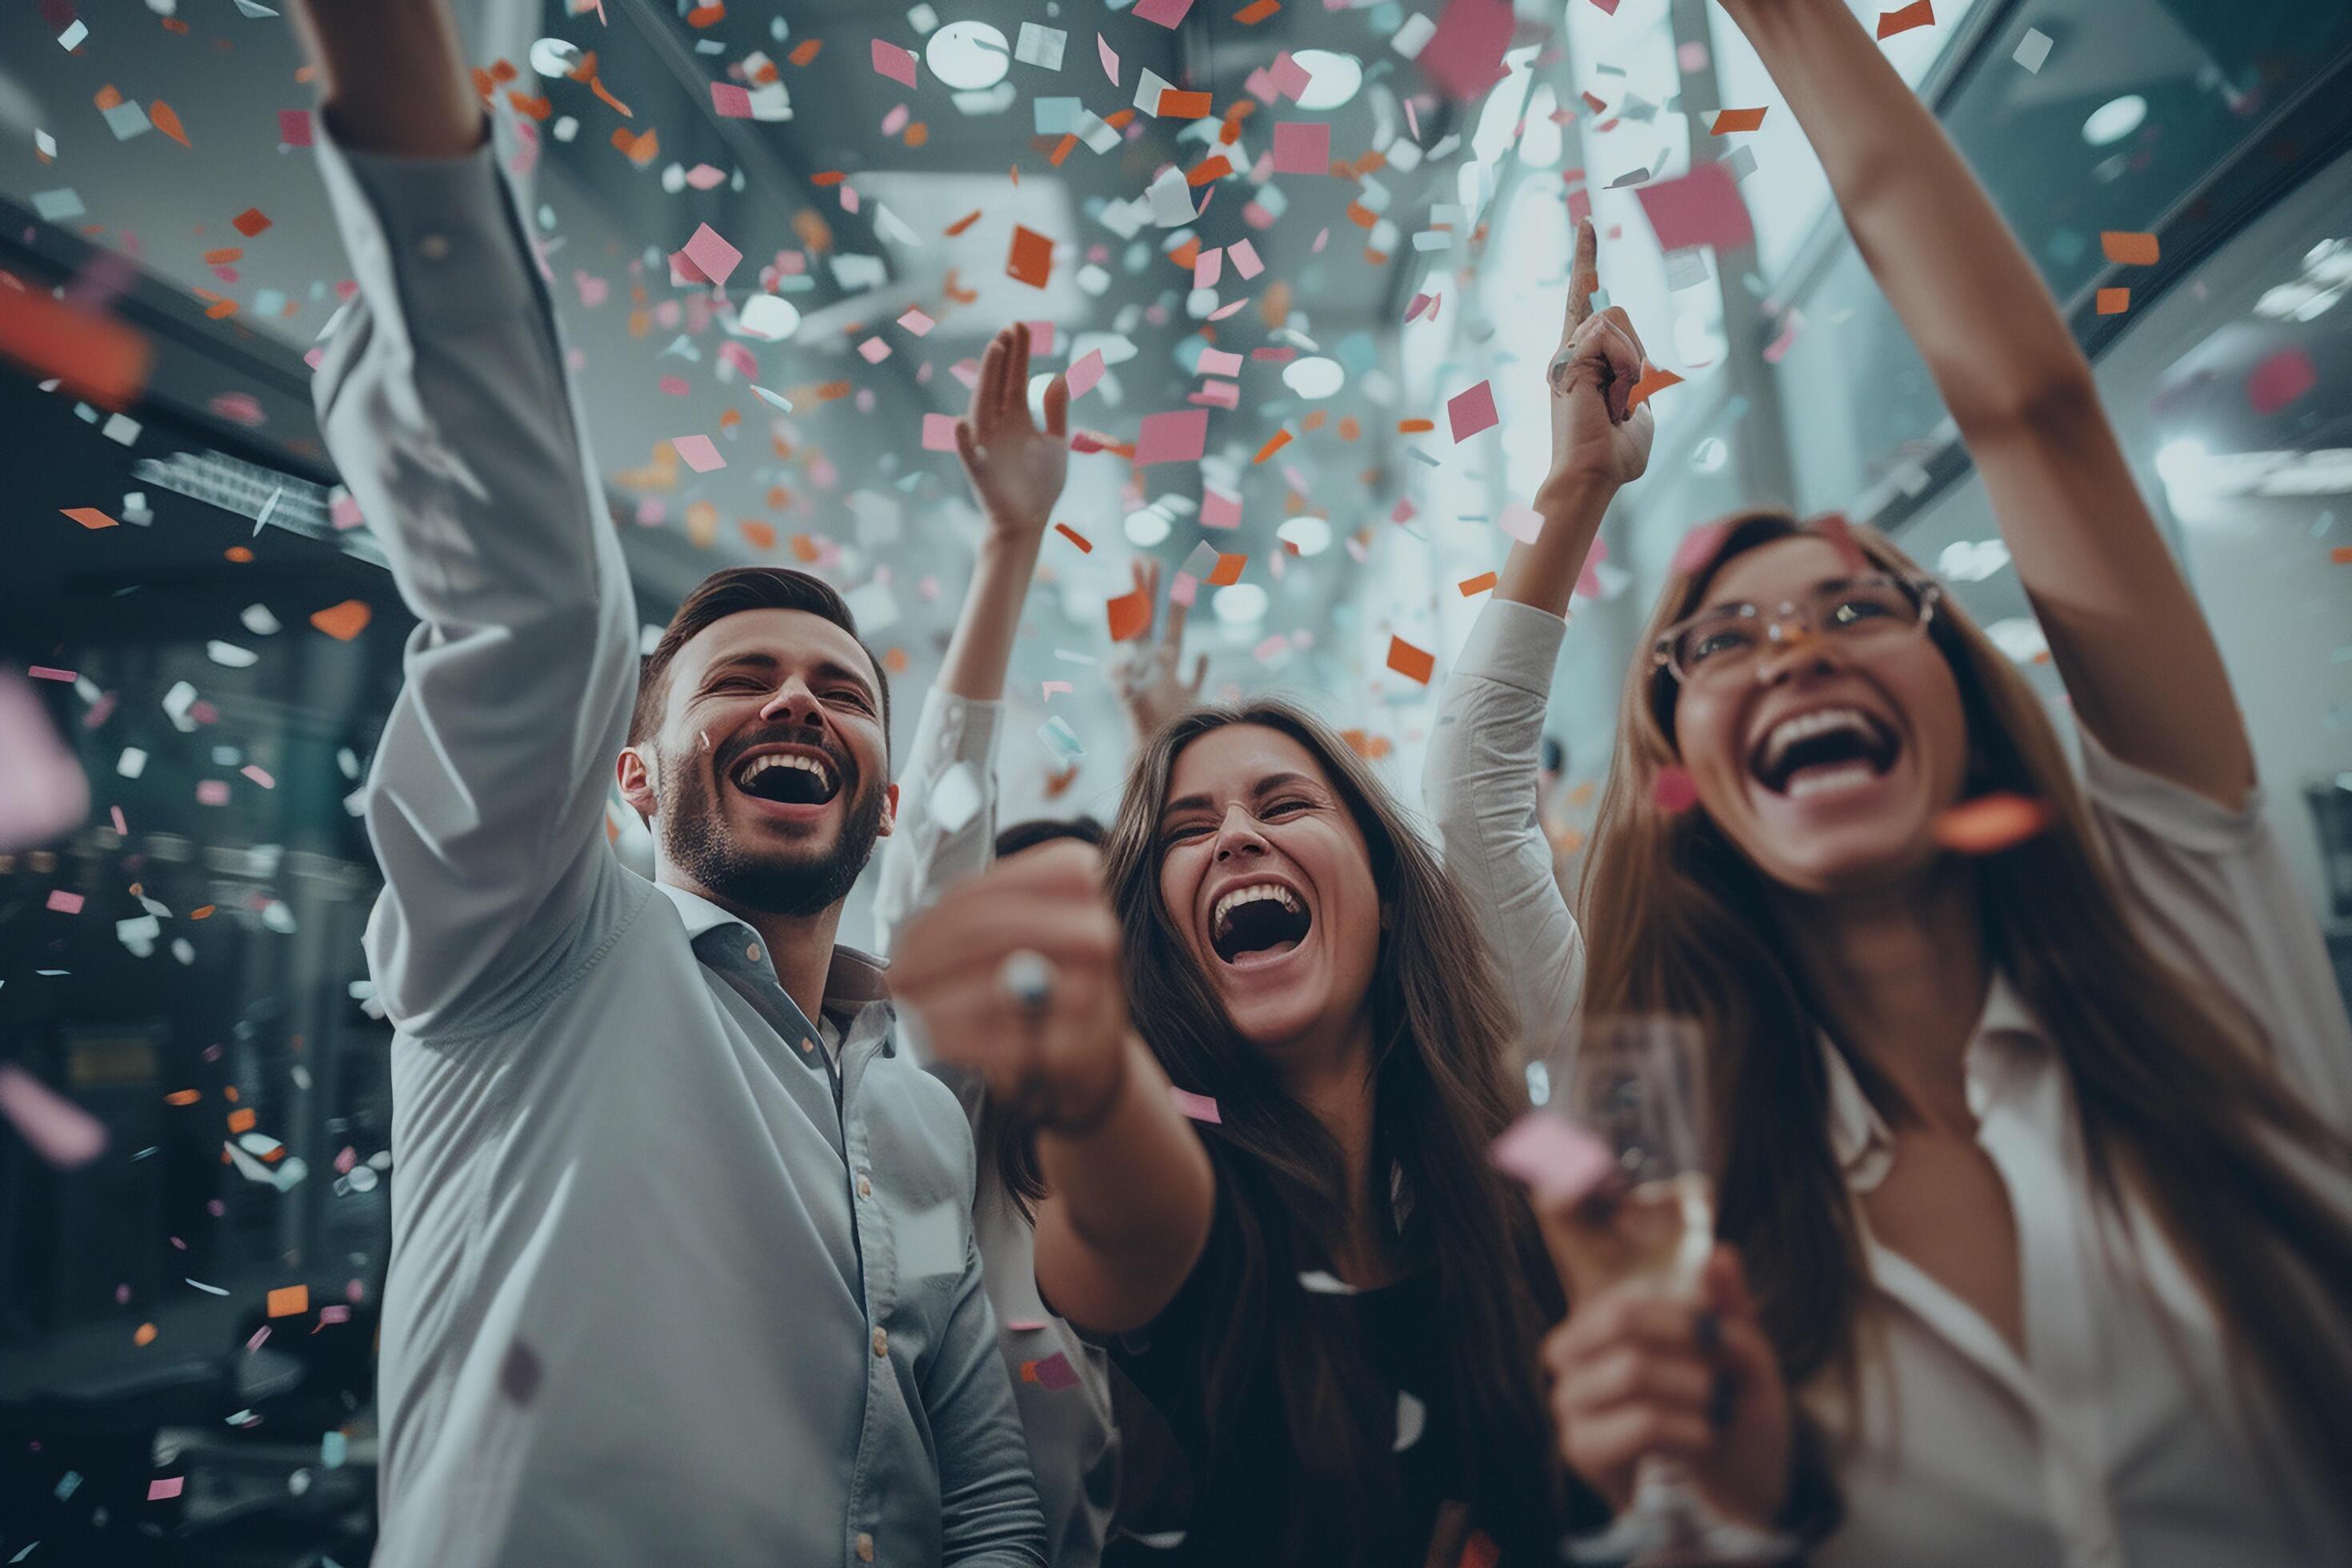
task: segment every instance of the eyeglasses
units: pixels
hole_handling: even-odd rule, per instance
[[[1931,620],[1942,589],[1932,582],[1880,573],[1822,584],[1800,599],[1783,602],[1772,610],[1748,602],[1710,607],[1669,627],[1654,645],[1653,663],[1669,671],[1680,683],[1711,682],[1753,669],[1757,660],[1771,648],[1816,634],[1860,646],[1874,639],[1890,639],[1922,633]]]

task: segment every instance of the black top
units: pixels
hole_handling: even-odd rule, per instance
[[[1112,1358],[1150,1406],[1141,1424],[1121,1415],[1124,1458],[1118,1538],[1104,1556],[1105,1568],[1252,1568],[1275,1563],[1314,1566],[1340,1559],[1316,1555],[1318,1502],[1307,1496],[1278,1393],[1270,1377],[1260,1377],[1219,1420],[1224,1452],[1213,1458],[1200,1370],[1202,1343],[1235,1240],[1222,1187],[1208,1248],[1177,1295],[1149,1328],[1111,1342]],[[1473,1466],[1490,1475],[1543,1463],[1543,1456],[1482,1457],[1465,1437],[1445,1356],[1453,1337],[1435,1268],[1423,1268],[1386,1287],[1349,1295],[1311,1292],[1295,1280],[1276,1282],[1307,1293],[1307,1321],[1316,1332],[1354,1340],[1376,1384],[1377,1423],[1363,1436],[1369,1450],[1393,1457],[1393,1469],[1351,1488],[1345,1505],[1370,1544],[1360,1568],[1423,1568],[1443,1502],[1470,1497],[1464,1479]],[[1166,1427],[1129,1445],[1127,1436],[1156,1413]],[[1510,1530],[1473,1514],[1470,1522],[1497,1541],[1508,1541]],[[1137,1537],[1174,1537],[1181,1540],[1147,1547]],[[1305,1543],[1286,1552],[1276,1545],[1286,1539]],[[1221,1458],[1214,1485],[1203,1482]]]

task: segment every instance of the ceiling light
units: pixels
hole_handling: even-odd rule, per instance
[[[959,91],[977,91],[996,86],[1009,72],[1010,50],[1004,33],[985,22],[961,20],[940,27],[930,36],[925,47],[925,61],[943,84]]]
[[[2082,133],[2086,142],[2095,147],[2104,147],[2119,141],[2139,128],[2146,117],[2147,106],[2144,98],[2136,94],[2126,94],[2110,100],[2093,112],[2084,123]]]
[[[1255,584],[1241,583],[1220,588],[1213,599],[1213,611],[1219,621],[1228,625],[1251,625],[1262,620],[1269,605],[1268,595]]]
[[[1338,392],[1344,384],[1345,376],[1342,367],[1334,360],[1320,356],[1297,359],[1285,366],[1282,374],[1285,384],[1298,396],[1310,401],[1325,399]]]
[[[1352,56],[1321,49],[1303,49],[1293,52],[1294,61],[1310,73],[1310,82],[1296,100],[1300,110],[1316,110],[1333,109],[1349,102],[1360,89],[1362,78],[1362,64]]]

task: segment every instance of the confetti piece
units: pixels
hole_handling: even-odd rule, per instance
[[[352,641],[370,623],[373,610],[365,600],[349,599],[312,613],[309,619],[316,629],[340,641]]]
[[[267,1296],[267,1316],[271,1319],[304,1314],[309,1309],[309,1292],[307,1285],[297,1285],[269,1289]]]
[[[1420,684],[1426,685],[1433,671],[1434,655],[1392,635],[1386,658],[1386,667]]]
[[[156,1478],[151,1480],[146,1499],[151,1502],[176,1498],[182,1495],[184,1484],[184,1477]]]
[[[1111,598],[1106,605],[1109,637],[1115,643],[1128,641],[1139,637],[1151,622],[1153,609],[1151,599],[1139,589]]]
[[[1070,397],[1074,401],[1094,389],[1105,374],[1106,364],[1100,349],[1092,349],[1070,365],[1066,376]]]
[[[1035,1380],[1050,1392],[1059,1392],[1077,1385],[1081,1379],[1065,1353],[1057,1351],[1035,1363]]]
[[[1932,826],[1932,835],[1937,844],[1958,854],[1983,855],[2000,852],[2032,838],[2048,827],[2053,816],[2046,803],[2011,793],[1995,793],[1964,803],[1938,816]]]
[[[1653,779],[1652,800],[1658,809],[1669,816],[1680,815],[1698,803],[1698,794],[1695,782],[1686,771],[1677,765],[1669,763],[1661,767]]]
[[[1066,522],[1055,522],[1055,531],[1069,541],[1083,552],[1091,553],[1094,548],[1090,541]]]
[[[1417,64],[1449,98],[1463,103],[1478,98],[1506,76],[1503,56],[1514,26],[1512,7],[1503,0],[1451,0],[1435,23],[1435,32],[1418,52]]]
[[[1931,0],[1916,0],[1915,4],[1893,11],[1881,14],[1877,21],[1875,37],[1881,40],[1917,28],[1933,25],[1935,20]]]
[[[83,507],[79,508],[61,509],[62,514],[89,530],[100,530],[120,526],[119,521],[99,509]]]
[[[723,284],[741,258],[742,253],[721,237],[707,224],[701,224],[682,248],[681,253],[688,258],[708,280],[715,284]]]
[[[2127,312],[2130,302],[2130,289],[2124,287],[2099,288],[2095,294],[2095,312],[2102,317]]]
[[[1139,18],[1171,29],[1179,26],[1193,0],[1137,0],[1131,14]]]
[[[1206,410],[1186,410],[1146,416],[1141,423],[1135,460],[1139,467],[1163,462],[1198,460],[1204,453],[1208,416]]]
[[[1688,531],[1679,544],[1671,562],[1672,570],[1679,574],[1696,573],[1712,563],[1728,531],[1727,526],[1720,521],[1698,524]]]
[[[151,102],[147,107],[148,116],[156,129],[184,147],[192,147],[191,142],[176,112],[166,103],[159,100]]]
[[[1019,1332],[1029,1332],[1045,1331],[1049,1325],[1045,1320],[1029,1319],[1007,1320],[1003,1326],[1007,1331]]]
[[[2038,74],[2052,50],[2053,41],[2051,37],[2035,28],[2029,28],[2011,57],[2014,61],[2031,74]]]
[[[1456,444],[1499,423],[1490,382],[1483,380],[1449,399],[1446,405],[1453,438]]]
[[[2151,266],[2158,263],[2159,257],[2158,239],[2154,234],[2111,231],[2103,231],[2100,236],[2103,252],[2108,261],[2120,265]]]
[[[1170,89],[1162,91],[1155,110],[1156,115],[1162,118],[1195,120],[1206,118],[1213,113],[1213,95],[1207,91],[1191,92]]]
[[[1645,365],[1643,374],[1629,396],[1628,412],[1639,407],[1657,393],[1683,382],[1683,378],[1674,373],[1654,365]]]
[[[233,226],[241,234],[249,238],[255,237],[272,226],[272,221],[257,208],[248,208],[232,219]]]
[[[1273,156],[1276,174],[1327,174],[1330,164],[1330,126],[1327,122],[1277,121],[1273,128]]]
[[[1471,597],[1494,588],[1498,581],[1497,573],[1488,571],[1457,584],[1459,593],[1465,597]]]
[[[1254,0],[1234,15],[1234,22],[1243,26],[1253,26],[1277,13],[1281,8],[1281,0]]]
[[[49,910],[69,914],[79,914],[84,907],[86,896],[60,889],[51,889],[47,900],[47,907]]]
[[[1753,243],[1753,225],[1731,172],[1721,163],[1703,163],[1683,177],[1642,186],[1634,192],[1664,252],[1702,245],[1730,250]]]
[[[105,1124],[15,1064],[0,1064],[0,1116],[5,1116],[40,1158],[53,1167],[68,1171],[88,1163],[103,1152],[109,1141]]]
[[[1393,1450],[1401,1453],[1415,1445],[1423,1436],[1426,1422],[1426,1407],[1423,1402],[1408,1391],[1399,1389],[1397,1395],[1396,1434],[1392,1443]]]
[[[915,57],[909,50],[877,38],[872,41],[871,51],[872,67],[876,72],[898,82],[911,89],[917,86],[916,63]]]
[[[1494,1165],[1548,1202],[1571,1205],[1580,1202],[1608,1176],[1617,1164],[1607,1145],[1589,1131],[1551,1111],[1537,1110],[1525,1113],[1492,1144],[1488,1154]]]
[[[1760,128],[1767,112],[1767,108],[1718,110],[1710,127],[1710,134],[1722,135],[1756,131]]]
[[[2316,384],[2316,367],[2308,354],[2299,348],[2281,348],[2261,361],[2248,375],[2244,387],[2249,405],[2258,415],[2273,416],[2304,395]]]
[[[1211,585],[1226,586],[1239,582],[1249,559],[1247,553],[1228,553],[1219,552],[1215,566],[1206,579]]]
[[[1098,33],[1097,37],[1098,58],[1107,77],[1113,85],[1118,85],[1119,79],[1119,57]]]
[[[744,88],[730,83],[713,81],[710,85],[710,93],[714,110],[720,117],[750,119],[753,113],[751,95]]]
[[[685,462],[689,468],[698,473],[713,471],[727,467],[726,459],[716,448],[710,437],[706,435],[696,434],[670,437],[670,444],[679,459]]]
[[[1194,1093],[1171,1085],[1169,1090],[1171,1099],[1181,1114],[1192,1121],[1222,1125],[1222,1118],[1217,1102],[1213,1098]]]
[[[1051,274],[1053,242],[1046,237],[1016,223],[1013,231],[1005,270],[1008,277],[1040,289],[1046,288]]]
[[[1325,1269],[1303,1270],[1298,1276],[1299,1285],[1310,1293],[1338,1296],[1352,1296],[1360,1293],[1359,1288],[1349,1285]]]
[[[1532,507],[1520,503],[1506,504],[1496,524],[1510,537],[1519,542],[1531,544],[1537,542],[1544,524],[1543,515]]]
[[[1286,429],[1278,429],[1259,449],[1253,459],[1253,464],[1262,464],[1293,439],[1291,432]]]

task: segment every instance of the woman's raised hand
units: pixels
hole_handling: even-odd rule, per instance
[[[985,353],[966,416],[955,424],[957,450],[973,489],[982,503],[992,533],[1042,536],[1066,481],[1068,460],[1066,417],[1069,395],[1066,379],[1056,374],[1044,395],[1045,427],[1041,430],[1028,413],[1030,332],[1026,322],[1001,329]]]
[[[1645,469],[1654,435],[1654,416],[1646,404],[1634,407],[1630,401],[1646,363],[1642,344],[1624,309],[1614,305],[1595,313],[1591,298],[1598,288],[1596,233],[1589,217],[1580,222],[1564,323],[1559,347],[1548,373],[1551,395],[1552,462],[1546,490],[1616,488],[1639,478]]]
[[[1794,1441],[1792,1413],[1775,1354],[1756,1317],[1735,1254],[1718,1245],[1705,1269],[1701,1299],[1696,1302],[1652,1286],[1626,1284],[1580,1302],[1543,1342],[1543,1361],[1553,1380],[1552,1406],[1564,1459],[1621,1512],[1633,1497],[1636,1465],[1645,1454],[1668,1455],[1686,1464],[1701,1493],[1726,1516],[1760,1526],[1770,1524],[1789,1497]]]
[[[1189,678],[1180,670],[1188,607],[1171,599],[1167,605],[1158,637],[1150,637],[1150,630],[1116,650],[1110,670],[1115,689],[1138,742],[1154,734],[1163,722],[1197,702],[1205,679],[1208,655],[1196,656]],[[1133,564],[1135,590],[1157,611],[1161,570],[1158,560],[1148,557]]]
[[[1117,1103],[1127,1079],[1129,1033],[1118,924],[1104,893],[1101,858],[1089,845],[1049,844],[1014,857],[949,891],[907,924],[897,943],[887,977],[895,999],[919,1017],[938,1059],[980,1072],[992,1095],[1050,1130],[1073,1133],[1093,1125]]]

